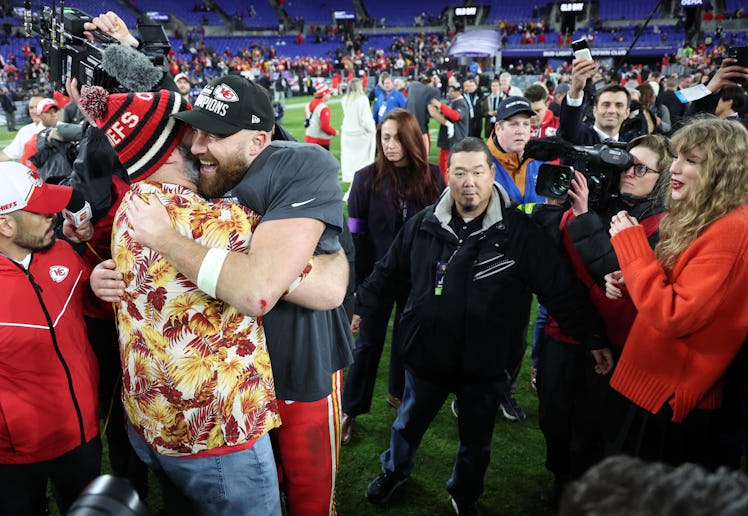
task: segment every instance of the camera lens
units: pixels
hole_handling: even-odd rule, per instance
[[[561,197],[565,196],[571,187],[571,182],[572,176],[570,171],[565,170],[558,173],[553,179],[549,186],[550,191],[554,196]]]

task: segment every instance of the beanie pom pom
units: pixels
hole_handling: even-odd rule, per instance
[[[107,104],[109,93],[106,89],[100,86],[84,86],[81,91],[80,100],[80,108],[89,116],[97,120],[103,119],[107,111]]]

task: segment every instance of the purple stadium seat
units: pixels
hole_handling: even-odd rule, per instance
[[[303,18],[307,27],[311,24],[324,25],[333,23],[333,18],[332,13],[335,11],[346,11],[354,13],[355,9],[352,0],[285,0],[284,7],[289,16],[293,19],[299,17]],[[376,2],[377,5],[383,2]]]

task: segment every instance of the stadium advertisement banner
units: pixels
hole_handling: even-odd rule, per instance
[[[552,49],[532,48],[503,48],[501,51],[503,57],[516,58],[564,58],[573,59],[573,55],[571,49],[565,48]],[[631,51],[630,55],[637,56],[661,56],[667,54],[676,54],[679,48],[675,46],[660,46],[658,47],[634,47]],[[629,47],[613,47],[609,48],[599,47],[591,49],[593,57],[612,57],[625,55]]]

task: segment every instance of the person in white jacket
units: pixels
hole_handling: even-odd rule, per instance
[[[352,79],[348,84],[347,92],[342,100],[343,113],[343,119],[341,131],[341,159],[342,181],[351,184],[356,171],[368,165],[374,161],[376,145],[375,141],[376,127],[371,112],[371,108],[360,79]]]

